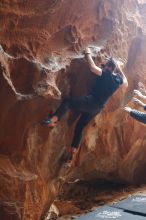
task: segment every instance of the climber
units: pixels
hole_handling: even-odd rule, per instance
[[[102,67],[102,68],[96,66],[92,58],[90,49],[88,47],[84,52],[87,62],[92,73],[93,73],[97,76],[95,82],[95,84],[92,89],[90,93],[86,96],[81,97],[77,98],[71,98],[64,100],[54,114],[50,115],[49,115],[48,119],[43,121],[43,124],[48,124],[49,127],[54,127],[57,123],[57,122],[61,120],[62,116],[66,113],[67,110],[72,109],[79,110],[81,114],[76,126],[72,143],[70,148],[69,149],[69,156],[71,161],[73,157],[77,151],[82,135],[82,132],[86,125],[99,113],[100,113],[104,106],[107,101],[112,95],[119,87],[123,83],[127,84],[127,80],[120,66],[117,65],[115,61],[111,58],[107,60],[105,60],[101,63]],[[117,67],[118,74],[114,72]]]
[[[125,111],[131,114],[130,115],[130,116],[139,121],[145,124],[146,124],[146,113],[139,111],[135,110],[137,109],[132,109],[132,108],[127,106],[127,107],[124,108]],[[140,100],[139,99],[134,97],[132,101],[140,106],[145,110],[146,110],[146,104],[145,104]],[[138,97],[144,99],[142,100],[146,100],[146,96],[145,96],[141,93],[142,92],[138,90],[134,90],[134,95],[136,95]]]

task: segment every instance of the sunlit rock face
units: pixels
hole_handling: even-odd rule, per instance
[[[129,81],[129,88],[127,92],[121,87],[108,103],[103,112],[94,119],[86,129],[84,135],[77,158],[77,167],[71,170],[68,175],[63,177],[66,181],[78,178],[83,179],[101,178],[124,182],[146,182],[146,156],[145,127],[129,117],[122,111],[122,107],[129,102],[134,88],[138,88],[138,81],[143,82],[146,86],[146,38],[143,32],[145,28],[145,4],[134,0],[73,0],[50,0],[20,1],[0,0],[0,7],[0,99],[1,105],[0,114],[0,212],[3,220],[12,219],[38,220],[43,219],[57,194],[61,184],[60,179],[63,163],[61,159],[65,150],[71,143],[74,128],[78,114],[67,114],[55,129],[51,129],[41,126],[37,123],[46,117],[48,113],[54,111],[64,97],[86,95],[95,78],[90,72],[82,54],[83,49],[87,46],[91,46],[94,53],[103,47],[107,54],[128,61],[124,69]]]

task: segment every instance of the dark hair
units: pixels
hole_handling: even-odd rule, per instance
[[[113,71],[115,69],[117,65],[116,64],[116,63],[113,58],[109,58],[106,64],[106,67],[111,67]]]

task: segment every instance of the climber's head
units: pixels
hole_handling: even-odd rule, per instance
[[[106,63],[105,64],[104,68],[105,68],[112,72],[114,71],[117,65],[116,64],[116,63],[113,58],[108,58]]]

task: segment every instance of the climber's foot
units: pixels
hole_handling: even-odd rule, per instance
[[[48,118],[42,121],[41,124],[42,125],[46,125],[51,128],[55,127],[58,121],[58,117],[56,116],[51,116],[53,117],[48,116]]]

